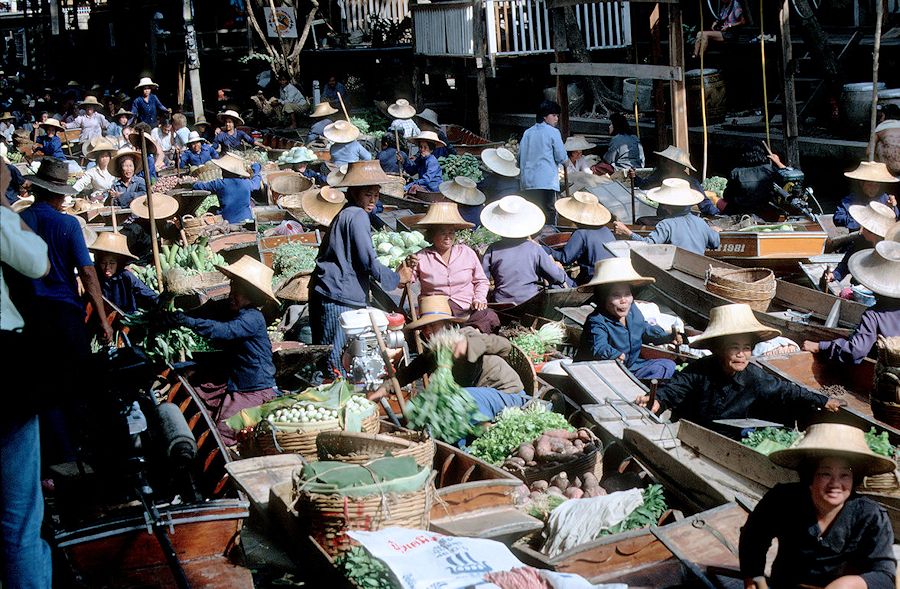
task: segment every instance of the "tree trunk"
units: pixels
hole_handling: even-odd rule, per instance
[[[809,51],[823,72],[823,76],[832,98],[836,98],[835,91],[839,96],[842,85],[842,79],[839,62],[828,42],[828,35],[821,26],[816,17],[813,9],[806,0],[794,0],[795,7],[798,13],[801,26],[801,33],[805,41],[810,47]]]
[[[574,60],[581,63],[591,63],[592,59],[583,39],[581,31],[578,25],[573,6],[567,6],[562,8],[566,38],[566,44]],[[592,92],[593,102],[592,113],[596,113],[599,106],[602,110],[602,114],[607,117],[612,113],[608,104],[617,105],[617,97],[603,82],[598,76],[589,76],[585,78]]]

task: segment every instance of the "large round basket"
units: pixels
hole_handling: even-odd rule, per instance
[[[317,437],[316,442],[319,460],[337,461],[358,464],[364,464],[374,459],[383,457],[388,453],[395,457],[411,456],[419,466],[432,466],[435,453],[435,442],[424,432],[411,432],[403,437],[399,434],[378,434],[347,432],[323,432]]]
[[[277,204],[280,198],[285,195],[302,193],[312,187],[312,181],[301,174],[291,171],[287,172],[279,172],[270,174],[267,178],[274,202]]]
[[[277,298],[290,301],[301,302],[307,302],[309,299],[309,288],[312,272],[312,270],[299,272],[288,278],[279,285],[275,293]]]
[[[882,400],[876,397],[870,396],[870,405],[872,409],[873,416],[878,420],[895,428],[900,428],[900,404]]]
[[[736,303],[746,303],[754,310],[766,312],[776,292],[776,283],[773,271],[763,268],[735,269],[724,269],[710,267],[707,272],[706,289],[710,292],[728,299]]]
[[[594,473],[598,480],[602,479],[602,458],[601,453],[595,448],[573,459],[565,462],[555,463],[549,466],[542,466],[526,468],[521,471],[510,471],[513,475],[522,480],[530,487],[536,481],[542,480],[547,481],[561,472],[566,472],[570,481],[589,472]]]
[[[289,423],[278,423],[270,424],[264,420],[255,429],[255,435],[252,440],[253,446],[251,453],[257,455],[272,455],[284,453],[294,453],[302,455],[308,462],[317,460],[316,438],[321,433],[329,431],[341,431],[340,423],[336,419],[322,422],[301,424]],[[377,410],[373,415],[362,420],[362,430],[366,433],[377,433],[380,428]]]
[[[522,381],[524,386],[524,391],[526,395],[533,396],[537,391],[539,387],[534,366],[529,356],[521,348],[512,343],[510,352],[506,356],[505,360],[513,369],[518,375]]]
[[[896,470],[891,472],[873,476],[865,477],[863,483],[860,488],[861,491],[873,493],[896,495],[900,495],[900,474]]]

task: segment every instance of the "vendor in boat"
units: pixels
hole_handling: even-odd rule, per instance
[[[219,119],[223,126],[223,130],[216,135],[212,143],[213,148],[219,150],[222,155],[229,152],[242,149],[243,145],[253,146],[257,143],[254,138],[236,127],[241,126],[245,123],[238,113],[232,110],[226,110],[219,115]]]
[[[387,130],[393,135],[394,130],[405,139],[409,139],[414,138],[421,134],[421,131],[412,118],[417,114],[415,108],[405,99],[400,99],[388,106],[387,110],[389,115],[394,118]]]
[[[439,159],[451,155],[456,155],[456,150],[451,144],[447,135],[444,131],[440,123],[436,112],[429,108],[425,108],[414,117],[421,131],[430,131],[435,132],[440,140],[446,144],[444,147],[438,147],[433,154]]]
[[[329,227],[333,220],[347,204],[347,200],[343,192],[335,188],[328,186],[305,191],[302,196],[301,201],[301,206],[304,214],[312,219],[319,225],[326,228]]]
[[[88,160],[92,160],[96,165],[87,168],[84,174],[72,184],[76,192],[89,191],[93,200],[104,201],[108,192],[116,181],[116,177],[110,172],[109,167],[112,158],[117,152],[116,146],[110,141],[102,136],[90,141],[90,148],[85,155]]]
[[[660,157],[657,167],[650,175],[643,178],[636,176],[634,168],[630,168],[627,172],[627,176],[633,179],[636,187],[646,190],[662,186],[664,180],[670,178],[677,178],[687,181],[692,189],[697,191],[703,198],[697,204],[702,215],[709,216],[716,216],[720,214],[719,210],[716,206],[706,195],[702,184],[695,178],[691,176],[688,170],[696,172],[687,154],[679,148],[671,145],[662,151],[653,153]]]
[[[613,217],[608,209],[599,203],[597,196],[588,192],[579,191],[568,197],[557,200],[555,206],[559,215],[575,223],[577,228],[571,235],[569,239],[561,249],[552,249],[545,246],[545,250],[558,262],[565,266],[577,262],[579,267],[579,272],[576,280],[577,284],[586,284],[593,275],[595,265],[598,261],[611,258],[612,254],[604,245],[616,241],[615,235],[607,226]]]
[[[185,141],[186,149],[181,153],[179,164],[181,168],[187,170],[193,167],[201,166],[207,163],[213,159],[218,159],[220,154],[196,131],[191,131],[186,142]]]
[[[596,310],[587,317],[575,361],[600,360],[619,360],[637,377],[643,379],[670,379],[674,373],[676,366],[672,360],[666,359],[645,360],[640,357],[642,343],[668,343],[678,338],[658,326],[649,324],[634,302],[633,289],[655,282],[653,278],[640,276],[633,268],[629,258],[614,257],[597,262],[592,280],[578,289],[582,292],[592,292]]]
[[[611,172],[645,167],[645,155],[639,138],[633,133],[628,120],[622,113],[613,113],[610,117],[610,124],[608,130],[611,137],[610,144],[602,159],[602,168],[604,172]]]
[[[94,255],[94,262],[100,282],[103,297],[118,309],[126,313],[132,313],[141,308],[148,308],[156,304],[159,295],[139,279],[134,273],[127,271],[126,266],[138,258],[129,251],[126,236],[117,232],[102,232],[88,248]]]
[[[704,197],[698,192],[690,187],[688,181],[678,178],[671,178],[663,181],[662,186],[649,190],[646,196],[659,203],[660,216],[662,217],[650,234],[645,237],[636,234],[626,224],[617,221],[613,224],[616,235],[625,236],[632,240],[656,244],[670,244],[701,255],[708,249],[713,250],[719,248],[720,242],[718,230],[690,211],[692,205],[700,203]]]
[[[121,231],[126,236],[129,251],[133,253],[142,260],[149,260],[152,254],[152,243],[149,228],[149,222],[150,218],[147,195],[136,197],[129,205],[132,215],[123,225]],[[157,230],[163,238],[174,240],[179,238],[178,230],[173,221],[179,207],[179,203],[174,197],[161,193],[151,193],[154,214]]]
[[[826,269],[822,277],[820,286],[824,291],[827,284],[833,281],[840,282],[851,273],[849,269],[849,261],[852,256],[860,251],[869,250],[882,240],[896,223],[894,213],[891,208],[886,205],[874,201],[866,205],[851,205],[849,209],[850,216],[859,228],[859,236],[854,239],[838,265],[832,270]]]
[[[207,190],[217,195],[221,206],[220,213],[228,223],[242,223],[253,219],[251,193],[261,187],[261,167],[258,162],[254,162],[250,169],[252,173],[248,172],[244,159],[234,153],[227,153],[220,158],[210,162],[222,170],[222,179],[193,183],[193,190]]]
[[[802,346],[805,351],[824,354],[831,362],[852,363],[856,365],[872,354],[878,337],[893,337],[900,336],[900,242],[886,240],[876,244],[875,248],[857,252],[849,259],[849,269],[856,280],[874,294],[877,303],[863,312],[860,323],[850,337],[820,342],[805,341]]]
[[[742,166],[732,169],[723,193],[723,198],[717,203],[717,207],[727,215],[759,214],[768,207],[773,195],[773,185],[777,179],[777,170],[785,167],[777,155],[768,153],[764,145],[759,141],[752,141],[745,146],[741,158]]]
[[[357,141],[360,134],[359,129],[350,122],[343,120],[339,120],[325,127],[323,133],[325,138],[332,142],[330,149],[331,163],[338,167],[355,162],[372,160],[372,154]]]
[[[49,118],[38,125],[46,134],[37,137],[35,141],[34,154],[36,156],[53,157],[59,159],[65,160],[65,153],[62,148],[62,143],[57,133],[65,130],[62,124],[56,118]]]
[[[596,146],[586,140],[584,136],[580,135],[568,137],[563,145],[567,154],[567,158],[563,164],[564,169],[569,173],[582,172],[592,174],[591,163],[588,159],[584,157],[583,152],[592,149]]]
[[[834,412],[840,408],[840,401],[828,398],[791,382],[777,378],[759,366],[750,363],[752,350],[758,342],[768,340],[780,335],[779,331],[760,324],[747,304],[730,304],[713,308],[710,313],[710,319],[706,330],[689,343],[694,348],[710,350],[713,354],[694,361],[657,391],[651,411],[671,410],[673,420],[685,419],[716,430],[715,420],[757,418],[787,425],[819,407]],[[650,396],[637,397],[636,403],[645,407],[650,401]]]
[[[408,162],[408,157],[402,149],[402,142],[401,149],[398,149],[398,136],[386,131],[381,138],[380,145],[380,149],[376,155],[376,158],[380,163],[385,173],[399,175],[401,174],[401,168]]]
[[[421,296],[441,295],[447,297],[453,316],[468,326],[474,327],[483,333],[491,333],[501,326],[496,312],[487,307],[487,296],[490,285],[477,254],[469,246],[455,242],[457,230],[471,228],[472,224],[465,221],[458,212],[456,203],[441,202],[432,204],[424,218],[417,223],[417,228],[423,231],[426,239],[433,245],[418,252],[414,257],[413,281],[419,281]]]
[[[487,201],[493,202],[511,194],[517,194],[519,190],[519,178],[520,171],[515,156],[509,149],[501,148],[489,148],[482,151],[481,158],[484,177],[477,187],[485,194]]]
[[[773,452],[768,456],[774,464],[798,471],[800,482],[778,484],[764,495],[747,519],[740,536],[739,555],[744,587],[754,589],[763,587],[767,554],[774,538],[778,540],[778,552],[772,565],[770,582],[772,587],[804,587],[890,589],[895,586],[896,562],[892,546],[894,539],[891,523],[885,509],[871,498],[857,494],[855,490],[865,477],[894,472],[895,461],[870,451],[863,430],[849,425],[833,423],[819,423],[809,426],[800,441],[790,448]]]
[[[560,187],[559,166],[566,162],[567,156],[558,126],[561,107],[556,102],[545,100],[539,105],[535,124],[524,132],[519,145],[520,188],[525,198],[542,208],[546,218],[555,216],[554,204]]]
[[[411,159],[405,161],[401,154],[397,155],[398,164],[402,164],[405,172],[411,175],[416,175],[417,179],[405,185],[406,193],[413,194],[420,192],[438,192],[442,179],[442,172],[440,164],[434,154],[437,146],[447,145],[437,137],[436,133],[429,131],[421,133],[413,138],[419,150],[418,155]]]
[[[279,159],[281,163],[281,167],[292,170],[311,180],[315,185],[322,186],[327,185],[327,177],[308,166],[318,161],[317,157],[313,151],[306,147],[301,146],[297,146],[292,148]]]
[[[215,420],[219,433],[227,446],[236,444],[235,433],[226,423],[227,419],[244,409],[260,405],[276,397],[275,369],[272,357],[272,346],[267,330],[267,321],[262,309],[275,307],[279,304],[272,291],[273,270],[248,256],[244,256],[233,264],[216,268],[232,280],[228,300],[211,303],[202,307],[204,317],[179,312],[166,314],[161,317],[161,323],[188,327],[211,342],[214,347],[223,351],[224,356],[220,365],[228,370],[227,384],[198,387],[198,392]]]
[[[870,202],[875,201],[886,205],[892,209],[896,220],[900,219],[900,210],[898,210],[896,197],[893,193],[900,179],[890,174],[885,163],[862,161],[856,169],[844,173],[844,176],[854,181],[851,193],[842,199],[833,216],[833,221],[836,226],[846,227],[851,231],[857,231],[861,228],[859,224],[850,214],[850,206],[855,205],[866,205]]]
[[[367,307],[371,280],[376,279],[387,292],[409,283],[412,277],[412,269],[405,263],[395,272],[378,262],[372,241],[370,215],[378,201],[382,185],[394,181],[382,171],[377,161],[365,161],[349,164],[347,171],[333,187],[347,187],[347,203],[331,223],[322,241],[309,287],[310,296],[309,305],[314,343],[333,346],[329,362],[329,371],[340,371],[340,359],[346,337],[340,325],[341,312]]]
[[[340,111],[331,106],[327,101],[318,103],[308,117],[317,121],[312,124],[306,138],[306,143],[311,144],[324,138],[324,129],[333,122],[330,117]]]
[[[439,186],[439,191],[444,197],[457,204],[460,216],[473,227],[479,227],[481,223],[480,216],[486,197],[477,187],[476,181],[464,176],[458,176],[446,182],[442,182]]]
[[[109,171],[116,179],[110,189],[110,194],[113,198],[113,204],[120,206],[128,206],[135,198],[146,194],[147,190],[144,178],[136,175],[142,168],[141,153],[130,148],[123,148],[111,157],[108,167]]]
[[[503,238],[490,246],[483,257],[482,265],[486,275],[493,279],[494,289],[491,296],[493,302],[514,306],[522,303],[537,295],[544,288],[544,282],[561,287],[568,287],[568,278],[562,266],[543,250],[541,246],[529,238],[540,232],[545,223],[545,218],[541,208],[518,195],[510,195],[485,207],[481,214],[483,227]]]

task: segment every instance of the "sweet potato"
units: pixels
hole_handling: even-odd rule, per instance
[[[577,432],[577,438],[586,443],[592,441],[593,437],[592,433],[588,429],[584,428],[580,428]]]
[[[551,438],[550,443],[550,447],[552,452],[557,454],[561,454],[565,453],[567,448],[567,444],[563,440],[556,438]]]
[[[584,489],[585,497],[594,497],[605,496],[607,493],[602,487],[598,486],[597,487],[593,487],[586,489]]]
[[[577,436],[576,432],[570,432],[566,430],[560,429],[555,430],[548,430],[543,433],[544,436],[548,436],[554,438],[569,440],[576,438]]]
[[[583,476],[583,483],[582,488],[592,487],[599,486],[599,482],[597,478],[593,472],[586,472]]]
[[[554,495],[563,497],[564,495],[562,490],[555,486],[551,486],[547,488],[547,493],[551,495]]]
[[[549,484],[547,481],[542,480],[538,480],[533,482],[531,486],[531,491],[539,491],[543,492],[548,490]]]
[[[584,497],[584,492],[579,488],[572,486],[567,489],[564,493],[565,496],[570,499],[578,499]]]
[[[535,449],[532,444],[524,443],[519,446],[516,454],[520,458],[526,462],[533,461],[535,454]]]
[[[577,476],[572,483],[572,485],[576,487],[581,488],[583,487],[583,483],[581,479]]]
[[[526,466],[531,467],[533,467],[537,465],[537,462],[533,460],[531,461],[526,462]]]
[[[541,458],[546,457],[552,453],[551,444],[551,438],[547,436],[542,436],[534,443],[535,453],[535,458]]]
[[[505,460],[504,464],[513,464],[521,467],[525,467],[526,461],[521,458],[517,457],[510,457]]]
[[[565,472],[561,472],[550,479],[551,486],[555,486],[563,491],[564,491],[570,486],[570,482],[566,473]]]

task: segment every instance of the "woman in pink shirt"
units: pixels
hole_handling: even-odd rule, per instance
[[[425,233],[427,240],[433,244],[416,255],[417,263],[412,279],[420,282],[421,296],[441,295],[447,296],[454,316],[465,319],[465,324],[476,328],[484,333],[491,333],[499,327],[500,321],[496,313],[487,307],[487,297],[489,283],[477,254],[468,246],[455,243],[456,231],[474,226],[462,218],[455,202],[433,203],[424,218],[417,224]]]

